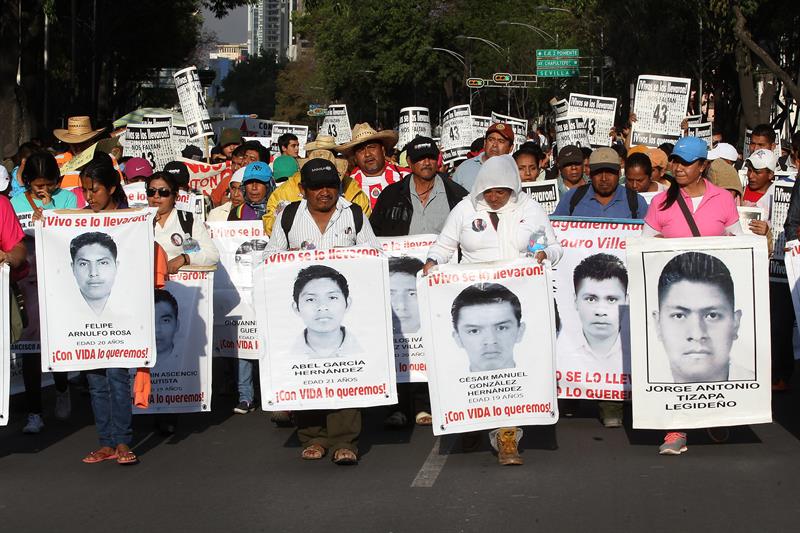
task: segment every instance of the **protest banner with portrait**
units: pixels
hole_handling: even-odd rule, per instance
[[[446,110],[442,116],[441,143],[443,162],[447,164],[456,161],[466,158],[472,141],[474,136],[473,131],[473,117],[471,113],[469,105],[457,105]]]
[[[263,261],[263,252],[268,242],[268,236],[264,233],[263,222],[257,221],[207,222],[210,235],[219,252],[220,258],[214,278],[214,303],[213,354],[217,356],[250,359],[260,359],[264,353],[262,337],[258,328],[252,297],[253,278],[252,273],[253,266]]]
[[[509,426],[541,425],[557,423],[555,368],[555,318],[549,269],[526,258],[492,263],[464,265],[441,265],[427,275],[418,277],[418,290],[426,355],[434,435],[460,433]]]
[[[266,411],[351,408],[395,404],[397,399],[387,259],[380,250],[362,247],[275,252],[253,270],[254,288],[254,308],[266,342],[264,359],[259,366],[262,392],[262,406]]]
[[[10,360],[11,356],[10,349],[11,340],[10,333],[10,293],[9,284],[10,268],[6,263],[0,266],[0,426],[4,426],[8,424],[9,414],[10,382],[11,366]]]
[[[586,126],[586,122],[584,118],[580,117],[563,117],[556,120],[556,142],[559,149],[569,145],[573,145],[579,147],[589,147],[591,143]]]
[[[640,235],[643,223],[612,222],[593,219],[557,217],[552,222],[556,237],[563,249],[563,256],[554,270],[555,295],[559,319],[557,333],[557,376],[560,398],[621,401],[630,399],[630,331],[628,303],[628,276],[626,262],[626,238]]]
[[[319,130],[319,135],[328,135],[335,138],[337,144],[349,143],[352,139],[352,133],[346,104],[332,104],[327,107],[326,113]]]
[[[500,122],[508,124],[514,132],[514,145],[513,150],[519,149],[517,148],[527,141],[528,120],[519,118],[492,112],[491,117],[492,124]],[[485,136],[485,129],[484,131],[482,136]]]
[[[196,66],[190,66],[174,73],[173,77],[181,109],[188,132],[190,140],[213,136],[213,131],[205,98],[205,92],[200,82]]]
[[[691,79],[683,78],[649,75],[640,75],[637,81],[633,111],[636,115],[636,121],[632,122],[631,133],[631,146],[642,145],[656,147],[666,142],[674,144],[681,135],[681,123],[685,117],[690,93]]]
[[[771,370],[768,265],[767,249],[761,236],[736,236],[669,239],[635,237],[627,240],[632,360],[633,427],[639,429],[689,429],[771,422]]]
[[[546,214],[550,215],[556,208],[560,200],[560,196],[558,186],[558,180],[552,179],[550,180],[545,180],[521,183],[522,190],[526,192],[542,206]]]
[[[774,248],[773,253],[769,261],[769,267],[770,281],[786,283],[787,276],[784,261],[784,249],[787,238],[784,234],[784,226],[786,219],[790,202],[792,189],[794,184],[794,181],[778,181],[780,173],[776,173],[776,180],[773,185],[773,191],[771,207],[770,222],[773,234]],[[789,241],[794,239],[798,236],[789,236]],[[783,177],[788,178],[785,174]]]
[[[152,367],[156,361],[153,309],[154,243],[152,210],[126,210],[97,213],[75,210],[71,211],[45,211],[43,222],[37,223],[35,235],[43,371],[61,371],[112,368]]]
[[[157,123],[155,124],[129,124],[120,140],[126,156],[145,158],[155,172],[163,170],[166,164],[174,160],[174,147],[171,135],[171,123]]]
[[[279,137],[287,133],[297,135],[299,146],[299,157],[304,158],[306,154],[305,148],[308,137],[308,125],[280,124],[275,124],[272,126],[271,139],[271,143],[268,147],[273,157],[277,157],[281,155],[280,148],[278,144]]]
[[[27,254],[28,271],[25,277],[16,281],[16,287],[24,300],[27,317],[31,317],[24,326],[21,336],[16,342],[11,344],[11,352],[18,354],[41,353],[38,315],[39,311],[39,301],[36,265],[35,223],[33,221],[33,211],[15,214],[25,234],[24,242]]]
[[[397,148],[401,150],[413,139],[419,136],[426,137],[431,137],[431,129],[429,109],[424,107],[407,107],[400,110],[398,130],[398,139]]]
[[[598,96],[575,93],[569,93],[569,116],[584,118],[585,125],[591,146],[611,146],[611,139],[609,133],[614,125],[617,103],[616,98]]]
[[[395,368],[398,383],[415,382],[426,382],[427,378],[424,348],[422,338],[419,307],[418,303],[416,275],[422,268],[427,258],[428,250],[438,237],[435,233],[417,235],[379,238],[385,254],[389,256],[389,282],[394,346]]]
[[[170,275],[164,287],[154,291],[155,337],[158,363],[150,370],[151,391],[148,408],[134,408],[134,414],[206,412],[211,410],[212,366],[211,342],[213,303],[213,268],[184,267],[178,273]]]

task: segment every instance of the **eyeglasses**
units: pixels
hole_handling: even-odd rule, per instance
[[[174,192],[167,188],[147,188],[146,193],[147,197],[159,196],[160,197],[170,197]]]

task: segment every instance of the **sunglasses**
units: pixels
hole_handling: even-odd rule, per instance
[[[167,188],[147,188],[146,193],[147,197],[159,196],[160,197],[169,197],[173,195],[173,191]]]

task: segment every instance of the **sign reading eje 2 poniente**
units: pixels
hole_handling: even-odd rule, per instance
[[[579,70],[579,49],[540,49],[536,51],[537,65],[537,77],[573,77],[578,76]]]

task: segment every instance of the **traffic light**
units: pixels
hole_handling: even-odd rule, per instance
[[[495,73],[493,76],[493,80],[495,83],[506,84],[511,82],[512,80],[512,75],[508,73]]]
[[[479,78],[468,78],[467,81],[467,87],[474,88],[480,88],[484,86],[485,85],[485,81],[483,79]]]

